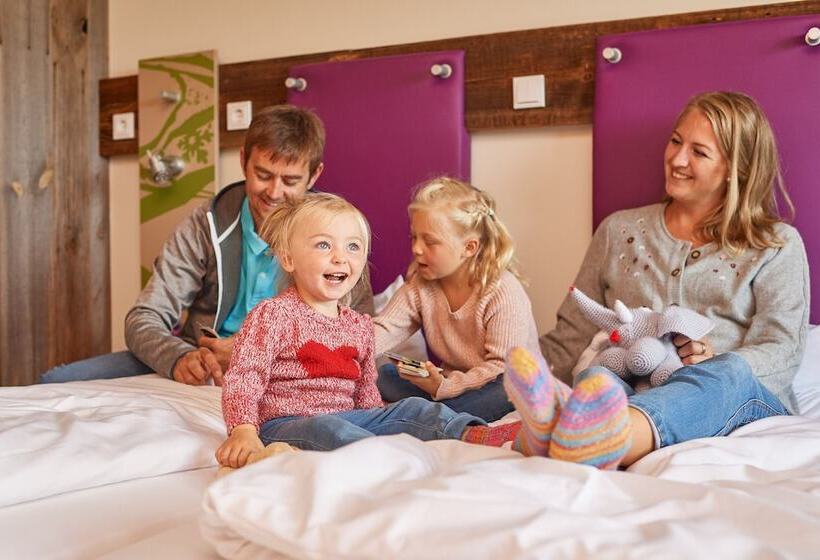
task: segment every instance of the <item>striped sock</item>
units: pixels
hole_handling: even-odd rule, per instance
[[[513,448],[528,456],[546,456],[551,436],[559,415],[562,398],[560,391],[556,391],[556,383],[542,356],[533,355],[523,347],[515,347],[509,353],[506,361],[507,365],[503,383],[508,396],[521,416],[523,425],[515,442]]]
[[[463,433],[461,437],[462,441],[490,446],[501,447],[502,445],[515,439],[521,427],[521,422],[518,421],[495,426],[484,426],[482,425],[468,426]]]
[[[594,372],[577,382],[568,401],[561,412],[550,443],[548,456],[551,458],[590,465],[602,469],[616,469],[629,448],[631,441],[631,426],[628,414],[626,394],[618,382],[605,372]]]

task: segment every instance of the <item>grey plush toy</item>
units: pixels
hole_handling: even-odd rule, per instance
[[[590,298],[573,286],[570,290],[571,295],[584,315],[594,324],[608,334],[609,346],[600,351],[592,361],[592,365],[601,365],[617,374],[638,389],[646,387],[648,378],[650,386],[658,386],[664,383],[674,371],[684,366],[671,339],[678,332],[693,340],[701,339],[713,329],[714,325],[710,319],[692,310],[677,306],[671,306],[659,313],[645,307],[629,309],[619,299],[615,302],[613,310],[608,309]],[[635,375],[642,379],[632,379]]]

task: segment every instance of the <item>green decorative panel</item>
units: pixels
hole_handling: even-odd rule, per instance
[[[138,92],[139,114],[139,174],[141,197],[140,202],[141,280],[143,287],[150,276],[153,262],[165,240],[180,222],[216,192],[218,151],[217,98],[217,67],[215,50],[195,53],[141,60],[139,64]]]

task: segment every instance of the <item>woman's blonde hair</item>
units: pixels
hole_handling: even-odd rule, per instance
[[[788,208],[788,217],[793,219],[794,207],[785,189],[780,170],[779,156],[773,132],[768,120],[756,101],[743,93],[718,91],[700,94],[690,100],[678,118],[676,125],[693,110],[700,111],[710,123],[717,140],[721,155],[726,159],[729,169],[726,192],[722,202],[699,226],[699,233],[706,241],[717,241],[725,249],[736,254],[747,248],[759,249],[782,246],[783,242],[775,232],[775,225],[783,220],[777,207],[776,190],[780,191],[781,197]]]
[[[508,230],[497,215],[493,198],[485,192],[466,183],[449,177],[444,176],[427,181],[417,187],[412,201],[408,208],[408,213],[432,208],[443,211],[461,235],[476,234],[479,240],[479,248],[469,264],[469,275],[473,282],[477,283],[483,293],[498,280],[503,271],[508,270],[521,280],[515,259],[514,244]]]
[[[359,223],[362,232],[364,244],[364,254],[368,256],[371,243],[371,234],[369,225],[363,213],[352,204],[340,196],[331,193],[309,192],[298,198],[286,196],[264,220],[257,235],[270,246],[270,252],[279,258],[284,254],[290,252],[291,240],[296,226],[299,222],[321,215],[329,221],[334,217],[340,214],[347,213],[353,214]],[[284,287],[293,282],[289,274],[283,274],[280,283],[280,288]]]

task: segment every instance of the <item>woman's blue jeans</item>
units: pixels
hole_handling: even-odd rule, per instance
[[[503,373],[493,381],[477,389],[468,391],[455,397],[438,401],[457,412],[463,412],[476,416],[488,422],[494,422],[514,410],[514,406],[509,401],[503,386]],[[396,366],[392,362],[380,366],[377,384],[384,401],[395,402],[411,396],[431,400],[431,396],[408,381],[400,377]]]
[[[790,414],[781,402],[756,378],[747,362],[737,354],[729,352],[720,355],[696,365],[685,366],[674,372],[666,383],[639,393],[616,375],[605,368],[593,367],[583,371],[576,378],[575,383],[582,377],[596,371],[603,371],[611,375],[621,383],[627,395],[629,406],[641,411],[648,419],[654,432],[656,449],[698,438],[727,435],[736,429],[753,421],[773,416]]]
[[[410,397],[382,408],[353,410],[334,414],[303,417],[291,416],[272,419],[261,425],[259,435],[265,445],[276,441],[285,442],[305,450],[332,450],[365,438],[382,435],[408,434],[424,441],[444,439],[459,439],[468,425],[486,425],[484,421],[477,417],[463,413],[457,413],[442,404],[415,397]]]

